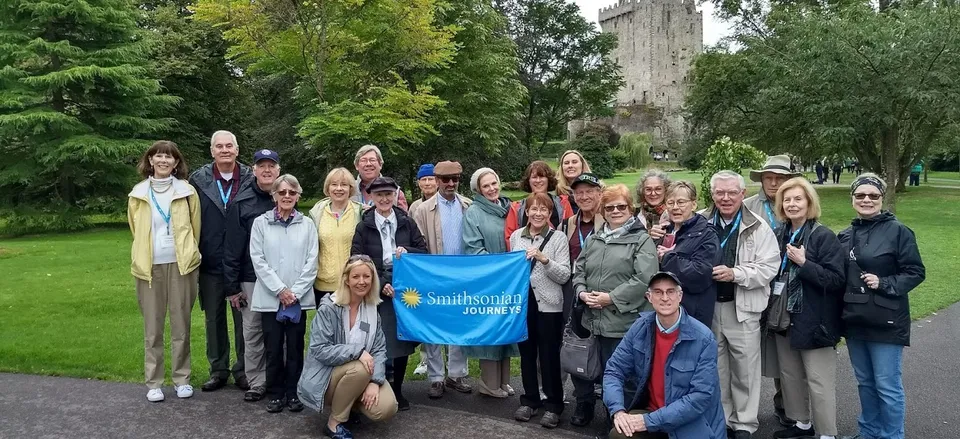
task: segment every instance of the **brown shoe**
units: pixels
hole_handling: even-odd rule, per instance
[[[538,413],[538,410],[535,408],[527,406],[520,406],[516,411],[514,415],[515,420],[522,422],[528,422],[534,416]]]
[[[432,382],[428,391],[428,397],[431,399],[438,399],[442,397],[445,391],[444,387],[444,383],[442,381]]]
[[[462,377],[458,378],[453,378],[447,377],[444,382],[445,386],[453,389],[459,392],[464,393],[471,393],[473,390],[472,386],[466,383],[466,379]]]

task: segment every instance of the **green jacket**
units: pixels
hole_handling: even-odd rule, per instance
[[[501,197],[498,204],[488,200],[481,195],[476,195],[470,207],[465,211],[462,223],[463,227],[462,231],[463,253],[469,255],[505,253],[507,248],[504,236],[505,219],[510,202],[509,198]]]
[[[626,233],[617,237],[602,237],[603,233],[593,233],[586,243],[586,248],[577,259],[573,285],[578,298],[581,292],[597,291],[609,293],[613,303],[599,310],[586,308],[581,324],[593,334],[613,338],[622,338],[626,332],[638,317],[640,312],[654,310],[644,296],[650,279],[659,269],[656,247],[640,221],[635,221]]]

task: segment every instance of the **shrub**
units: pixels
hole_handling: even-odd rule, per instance
[[[623,167],[625,158],[624,154],[615,154],[614,151],[620,141],[620,137],[610,125],[592,123],[577,135],[576,139],[570,144],[570,149],[578,150],[589,163],[592,171],[601,178],[611,178],[619,168]]]
[[[710,179],[713,174],[722,170],[730,170],[738,173],[744,168],[760,168],[766,159],[766,155],[762,152],[747,144],[731,141],[730,137],[723,137],[715,142],[708,148],[700,170],[703,176],[701,183],[701,199],[707,204],[711,202],[710,187]]]
[[[0,236],[11,237],[34,234],[77,232],[91,228],[93,224],[78,210],[67,210],[61,212],[51,213],[19,211],[6,212],[0,215]]]

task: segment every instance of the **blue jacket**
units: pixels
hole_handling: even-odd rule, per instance
[[[667,433],[671,439],[725,439],[726,435],[724,415],[722,407],[717,366],[717,343],[710,329],[684,312],[681,316],[678,339],[667,360],[665,383],[665,406],[643,416],[648,431]],[[652,366],[654,333],[657,329],[654,312],[646,312],[639,317],[629,330],[607,363],[603,381],[603,398],[611,416],[619,411],[645,407],[636,407],[647,386]],[[636,378],[638,392],[628,406],[624,405],[623,385],[626,379]]]

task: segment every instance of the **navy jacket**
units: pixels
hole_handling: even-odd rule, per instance
[[[653,412],[643,415],[648,431],[667,433],[671,439],[726,439],[726,432],[717,365],[717,342],[709,328],[683,312],[680,319],[679,337],[667,359],[664,387],[665,393],[665,406]],[[621,410],[644,408],[646,402],[640,400],[645,395],[652,368],[654,337],[657,330],[654,312],[645,312],[636,321],[624,337],[607,363],[603,381],[603,398],[611,416]],[[628,379],[636,379],[638,392],[629,405],[625,405],[623,386]]]
[[[711,327],[717,295],[716,285],[713,279],[713,267],[719,264],[720,256],[719,239],[715,229],[706,218],[698,214],[683,223],[680,230],[676,231],[675,248],[664,255],[661,261],[661,270],[673,272],[681,281],[683,293],[682,304],[692,317],[698,320],[707,327]],[[672,233],[674,225],[669,225],[667,231]]]
[[[223,271],[224,244],[226,233],[226,215],[228,206],[224,206],[213,176],[213,164],[208,163],[191,174],[189,181],[195,188],[199,196],[201,215],[201,230],[199,240],[199,250],[202,257],[199,269],[203,273],[222,275]],[[239,169],[239,188],[237,192],[237,196],[248,190],[253,181],[253,174],[250,168],[237,162]],[[230,203],[236,202],[234,198]]]
[[[855,219],[850,227],[842,231],[839,235],[847,265],[846,288],[842,317],[847,338],[876,342],[904,345],[910,345],[910,310],[908,293],[925,280],[925,268],[921,259],[914,233],[888,211],[869,219]],[[869,289],[859,277],[860,271],[877,275],[881,281],[877,290]],[[849,254],[853,250],[857,261],[850,261]]]
[[[223,262],[224,293],[228,296],[238,293],[242,282],[256,282],[256,276],[250,257],[249,244],[251,231],[254,220],[265,212],[272,209],[275,204],[270,193],[264,191],[254,182],[245,191],[241,191],[228,207],[226,218],[226,231]]]

